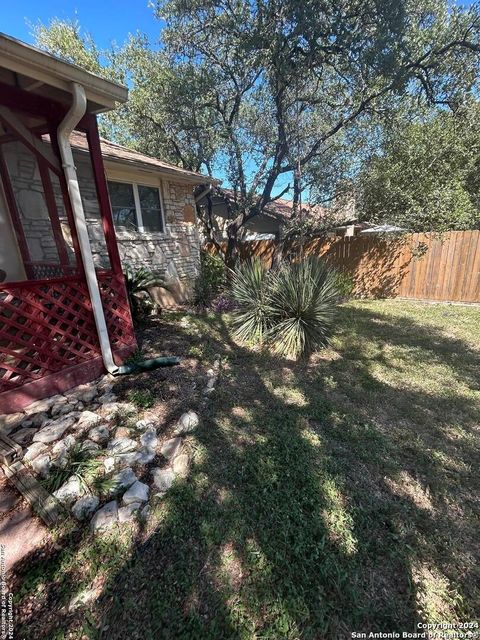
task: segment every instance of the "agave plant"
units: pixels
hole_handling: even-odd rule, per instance
[[[133,269],[129,264],[124,269],[125,282],[132,315],[134,319],[138,319],[156,307],[156,303],[152,297],[150,290],[152,287],[159,286],[166,288],[165,282],[146,268]]]
[[[334,325],[336,305],[340,296],[335,272],[331,271],[315,257],[309,257],[298,263],[283,263],[277,269],[269,271],[257,260],[243,265],[234,276],[232,294],[239,307],[234,317],[235,336],[245,342],[262,341],[268,344],[279,355],[297,358],[312,352],[319,347],[325,346]]]

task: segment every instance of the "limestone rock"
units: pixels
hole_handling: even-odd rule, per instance
[[[17,413],[5,415],[0,416],[0,431],[6,435],[8,435],[24,421],[25,417],[24,412],[17,412]]]
[[[59,502],[67,506],[69,506],[79,498],[83,496],[85,492],[85,489],[80,480],[77,476],[71,476],[64,485],[54,492],[53,495]]]
[[[88,383],[77,386],[64,394],[68,398],[69,402],[75,401],[75,400],[86,403],[91,402],[97,395],[97,386],[93,383]]]
[[[140,437],[140,441],[143,447],[154,452],[156,448],[158,440],[157,435],[155,429],[150,428]]]
[[[98,444],[103,444],[107,442],[109,438],[109,428],[105,425],[100,425],[90,430],[88,434],[88,438],[92,441]]]
[[[148,501],[149,491],[149,487],[145,484],[137,480],[128,490],[123,496],[122,500],[124,505],[128,505],[132,503],[139,502],[144,502]]]
[[[27,406],[24,410],[25,416],[31,416],[35,414],[42,413],[48,413],[53,405],[61,396],[54,396],[52,397],[36,401]]]
[[[175,433],[179,435],[181,434],[188,433],[194,430],[198,426],[199,422],[199,417],[197,413],[193,411],[188,411],[182,415],[178,421],[177,426]]]
[[[90,517],[95,511],[98,507],[99,503],[99,499],[97,496],[89,495],[90,496],[85,496],[76,501],[72,508],[72,512],[74,516],[77,520],[84,520]]]
[[[129,504],[122,507],[118,509],[118,520],[121,524],[128,521],[132,520],[136,512],[141,508],[142,504],[141,502],[133,502]]]
[[[189,465],[189,459],[188,455],[184,453],[179,455],[174,459],[173,464],[173,472],[183,478],[188,475]]]
[[[72,416],[68,416],[53,421],[36,433],[32,439],[36,442],[50,443],[60,439],[64,432],[72,426],[75,420]]]
[[[55,401],[51,407],[50,412],[52,417],[64,412],[65,410],[68,411],[72,408],[68,401],[67,397],[60,395],[55,397]]]
[[[179,452],[182,444],[182,440],[179,436],[166,441],[161,448],[161,453],[164,457],[168,459],[173,459]]]
[[[95,442],[91,441],[93,440],[86,439],[81,445],[81,450],[84,451],[89,451],[93,453],[93,452],[100,451],[101,448],[100,445]]]
[[[89,431],[100,424],[102,420],[101,416],[94,412],[88,410],[84,410],[80,415],[76,425],[75,426],[75,431],[81,434],[82,433]]]
[[[139,514],[139,518],[141,521],[145,521],[150,517],[151,513],[151,509],[150,505],[146,504],[140,512]]]
[[[118,521],[118,505],[116,500],[115,500],[108,503],[96,512],[90,523],[90,527],[93,532],[96,532],[110,528]]]
[[[163,469],[157,468],[152,470],[152,474],[155,486],[163,493],[169,490],[172,485],[175,478],[175,474],[172,468],[167,468]]]
[[[40,442],[35,442],[30,445],[26,450],[23,456],[23,460],[26,462],[29,462],[37,457],[46,451],[48,447],[44,443]]]
[[[127,467],[112,477],[112,488],[110,492],[112,494],[116,494],[126,490],[137,481],[137,478],[131,467]]]
[[[60,440],[54,445],[52,449],[52,453],[56,456],[62,455],[70,450],[74,446],[76,441],[74,435],[70,434],[61,440]]]
[[[148,464],[153,461],[156,456],[156,452],[146,448],[142,448],[137,454],[135,462],[142,466]]]
[[[43,478],[47,477],[51,467],[51,458],[48,454],[44,454],[37,457],[30,462],[30,465],[37,474]]]
[[[108,443],[107,448],[110,453],[114,455],[123,453],[127,453],[136,450],[138,447],[138,443],[133,440],[129,438],[115,438]]]

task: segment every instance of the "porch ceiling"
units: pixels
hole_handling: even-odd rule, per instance
[[[28,91],[52,98],[62,103],[69,104],[71,100],[71,82],[76,82],[84,87],[88,103],[88,112],[97,113],[114,109],[116,104],[126,102],[128,95],[128,91],[125,87],[104,79],[56,57],[4,34],[0,32],[0,79],[4,82],[14,84]]]

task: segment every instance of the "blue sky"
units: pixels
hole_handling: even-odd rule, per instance
[[[2,7],[2,19],[0,25],[0,30],[7,34],[33,44],[32,30],[28,23],[35,23],[39,20],[47,24],[51,18],[69,19],[77,18],[83,29],[90,32],[94,39],[100,47],[107,47],[111,41],[122,43],[129,34],[139,30],[147,34],[152,41],[157,41],[161,28],[161,23],[154,18],[152,8],[148,6],[148,0],[22,0],[16,1],[7,0]]]

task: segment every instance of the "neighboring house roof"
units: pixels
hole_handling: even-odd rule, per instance
[[[292,218],[294,209],[293,208],[293,201],[281,198],[269,203],[263,208],[263,214],[270,216],[279,220],[288,220]],[[302,208],[304,212],[320,217],[324,216],[328,213],[327,209],[318,205],[312,205],[308,203],[302,203]],[[234,197],[234,191],[229,189],[221,188],[217,187],[216,191],[218,195],[233,201]]]

